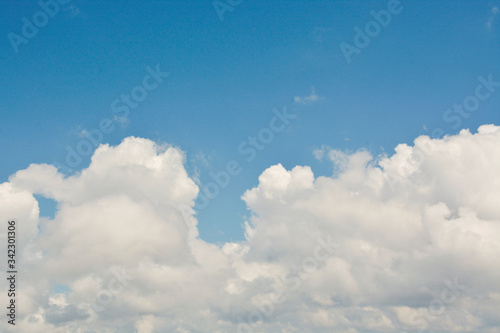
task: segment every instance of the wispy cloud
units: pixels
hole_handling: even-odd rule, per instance
[[[498,15],[500,11],[499,7],[495,6],[491,9],[491,15],[487,23],[486,24],[488,28],[488,29],[492,29],[492,26],[495,20],[496,20],[496,16]]]
[[[324,98],[316,94],[315,89],[314,87],[311,87],[311,94],[307,96],[295,96],[294,99],[295,103],[304,104],[309,104],[314,103]]]

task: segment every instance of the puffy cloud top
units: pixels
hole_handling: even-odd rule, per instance
[[[20,288],[19,326],[26,332],[322,332],[390,332],[397,331],[478,332],[500,332],[500,323],[496,310],[500,305],[500,266],[494,265],[500,254],[500,149],[500,127],[485,124],[474,135],[467,130],[438,140],[421,135],[412,146],[400,144],[393,155],[374,158],[366,151],[348,154],[326,147],[315,155],[329,157],[335,171],[331,177],[315,177],[310,167],[300,165],[288,171],[280,164],[270,167],[261,174],[258,186],[245,192],[242,198],[253,215],[245,224],[245,240],[216,246],[199,239],[192,207],[199,190],[184,168],[184,154],[177,148],[159,145],[147,139],[130,137],[114,148],[104,144],[97,149],[88,168],[67,178],[50,165],[33,165],[12,175],[8,182],[0,184],[0,211],[2,216],[18,218],[23,282]],[[57,212],[53,220],[40,218],[36,194],[58,201]],[[2,331],[12,330],[2,321]],[[6,281],[1,281],[0,287],[6,290]],[[56,292],[63,285],[68,292]]]

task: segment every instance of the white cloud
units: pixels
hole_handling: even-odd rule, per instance
[[[50,165],[34,165],[11,176],[8,182],[0,184],[0,215],[17,217],[20,229],[19,244],[24,250],[19,261],[23,274],[23,283],[19,285],[19,325],[27,332],[180,332],[238,332],[252,332],[362,332],[415,331],[420,328],[442,332],[500,332],[496,310],[500,305],[500,266],[494,265],[500,254],[500,173],[500,127],[486,125],[473,135],[468,131],[442,139],[417,138],[413,146],[399,145],[394,156],[374,159],[365,151],[348,154],[324,146],[319,154],[329,158],[338,168],[332,177],[315,177],[310,167],[300,165],[288,171],[281,165],[271,166],[260,175],[258,185],[242,196],[253,216],[245,223],[246,241],[217,246],[199,239],[192,207],[199,189],[186,173],[183,153],[178,149],[138,138],[127,138],[118,147],[103,145],[97,149],[88,168],[70,177],[65,177]],[[38,205],[33,193],[58,200],[58,211],[53,220],[39,218]],[[72,290],[65,294],[53,293],[54,284],[66,284]],[[4,320],[0,325],[2,331],[11,332]],[[5,279],[0,281],[0,288],[7,289]]]
[[[316,94],[314,87],[311,87],[311,94],[308,96],[302,96],[304,97],[299,96],[295,96],[294,99],[295,103],[304,104],[309,104],[314,103],[323,98]]]

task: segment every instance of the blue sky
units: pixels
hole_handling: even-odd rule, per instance
[[[333,169],[329,163],[315,160],[312,152],[323,145],[350,152],[365,148],[375,156],[385,151],[390,155],[398,143],[411,143],[418,136],[441,127],[446,134],[456,134],[463,128],[477,129],[481,124],[500,123],[500,93],[492,93],[469,118],[463,119],[456,129],[442,118],[445,111],[474,93],[480,76],[499,81],[500,29],[499,1],[401,1],[402,10],[348,64],[339,46],[343,42],[353,44],[356,26],[362,28],[373,19],[369,11],[387,9],[387,1],[243,1],[220,18],[211,1],[161,1],[94,2],[70,0],[25,44],[19,44],[17,54],[8,37],[9,33],[22,34],[23,16],[31,20],[42,7],[35,1],[2,1],[0,12],[0,57],[0,114],[2,118],[0,153],[3,159],[0,168],[1,181],[32,163],[65,163],[67,146],[75,148],[82,139],[82,133],[98,128],[102,118],[113,118],[111,103],[142,83],[148,66],[170,73],[130,114],[124,125],[115,121],[116,130],[104,135],[102,142],[117,145],[127,136],[137,136],[171,144],[186,152],[186,167],[193,176],[199,172],[202,185],[211,181],[208,173],[223,170],[230,159],[240,161],[243,171],[205,208],[198,211],[200,236],[211,243],[243,239],[242,224],[247,213],[241,194],[258,184],[258,176],[271,165],[281,163],[287,170],[297,165],[310,165],[315,175],[330,175]],[[269,125],[273,110],[285,107],[298,116],[249,164],[237,150],[240,143]],[[318,98],[306,103],[296,102],[294,97],[305,98],[314,92]],[[42,211],[50,215],[54,207],[42,200]],[[86,168],[91,160],[87,155],[75,170]]]

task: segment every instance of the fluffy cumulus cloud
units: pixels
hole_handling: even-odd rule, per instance
[[[12,175],[6,183],[0,184],[0,216],[17,219],[19,232],[19,318],[14,330],[1,321],[1,331],[36,332],[336,332],[500,332],[500,266],[496,264],[500,255],[500,127],[485,124],[474,135],[466,130],[443,139],[417,138],[412,146],[400,144],[392,156],[373,157],[366,150],[348,154],[324,147],[314,155],[331,160],[334,171],[330,177],[315,177],[310,167],[300,165],[288,171],[278,163],[260,174],[258,186],[245,192],[242,197],[252,215],[244,224],[246,240],[217,246],[199,238],[193,207],[199,189],[184,169],[184,155],[179,149],[138,138],[128,138],[115,148],[103,144],[96,151],[88,168],[71,176],[64,176],[52,165],[33,165]],[[41,218],[35,194],[57,201],[57,211],[53,219]],[[1,279],[0,288],[7,290],[6,281]]]

